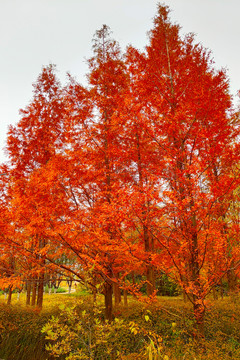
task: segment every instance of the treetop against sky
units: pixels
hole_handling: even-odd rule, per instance
[[[65,0],[40,1],[24,0],[20,2],[16,0],[10,0],[1,4],[0,25],[1,32],[0,47],[3,55],[0,60],[1,77],[0,92],[0,161],[7,159],[2,149],[6,141],[6,136],[9,124],[15,124],[19,119],[19,109],[28,104],[32,97],[32,84],[36,79],[42,67],[50,63],[57,64],[59,77],[64,82],[66,78],[65,72],[69,71],[81,82],[86,83],[85,75],[87,70],[85,58],[91,57],[92,38],[95,31],[105,23],[112,29],[114,38],[119,41],[122,48],[130,43],[142,50],[147,44],[147,33],[152,26],[152,20],[155,14],[157,6],[157,0],[124,0],[120,2],[107,0],[89,0],[85,1]],[[165,2],[172,9],[171,18],[181,24],[183,33],[194,32],[197,36],[197,41],[212,50],[217,67],[227,67],[231,83],[231,90],[234,95],[239,88],[239,49],[238,45],[239,23],[238,15],[240,5],[238,0],[221,1],[217,0],[193,0],[169,0]]]

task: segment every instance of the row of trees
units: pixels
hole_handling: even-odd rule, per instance
[[[45,271],[55,271],[70,274],[96,288],[102,281],[107,319],[111,320],[113,285],[135,291],[127,276],[133,272],[146,275],[148,296],[154,295],[155,275],[161,272],[175,279],[193,304],[195,319],[201,332],[203,328],[206,296],[224,275],[235,273],[239,265],[239,222],[238,199],[239,175],[239,131],[238,114],[233,109],[225,70],[216,71],[209,52],[194,41],[193,35],[181,36],[179,26],[170,22],[168,7],[159,5],[153,28],[149,35],[149,44],[143,53],[130,45],[123,55],[118,44],[112,37],[106,24],[94,35],[93,56],[89,61],[88,85],[84,87],[68,74],[68,84],[62,87],[56,77],[54,65],[44,67],[34,86],[33,100],[22,112],[18,125],[10,128],[7,141],[7,150],[10,161],[8,165],[2,165],[1,172],[8,174],[1,177],[1,217],[0,222],[2,283],[17,284],[25,278],[38,279],[39,284],[43,283]]]

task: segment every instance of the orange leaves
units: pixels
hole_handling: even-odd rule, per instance
[[[236,165],[239,161],[239,128],[232,113],[225,71],[215,72],[208,50],[195,43],[192,35],[182,38],[179,32],[180,26],[170,23],[169,8],[159,5],[148,47],[143,54],[129,46],[125,58],[121,53],[118,44],[109,37],[109,29],[105,26],[95,34],[94,55],[89,62],[88,87],[84,88],[69,76],[69,82],[63,89],[55,76],[53,66],[45,67],[34,86],[34,96],[18,124],[9,130],[8,149],[11,162],[9,188],[5,188],[0,178],[1,192],[5,197],[0,206],[6,222],[13,224],[9,233],[0,222],[0,230],[10,234],[18,245],[35,257],[36,263],[54,263],[82,278],[83,270],[114,283],[116,274],[134,272],[143,273],[149,266],[172,275],[190,294],[198,297],[197,302],[202,301],[213,284],[219,280],[233,260],[239,262],[239,227],[238,210],[234,205],[238,199],[239,174]]]

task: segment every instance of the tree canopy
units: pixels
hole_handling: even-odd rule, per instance
[[[222,277],[239,266],[239,225],[237,208],[239,181],[239,129],[238,114],[233,107],[226,70],[216,70],[210,52],[200,44],[196,44],[193,35],[181,36],[179,25],[171,23],[168,6],[159,5],[152,29],[149,34],[149,43],[142,52],[129,45],[124,54],[106,25],[96,32],[93,43],[93,56],[89,60],[88,85],[84,87],[69,75],[67,84],[63,87],[56,77],[54,65],[45,66],[34,85],[33,99],[21,114],[21,120],[9,130],[7,142],[9,165],[1,168],[8,176],[0,179],[1,190],[1,249],[3,253],[0,263],[9,269],[13,264],[4,260],[10,253],[15,265],[11,273],[1,270],[2,282],[11,284],[14,278],[20,281],[30,276],[43,280],[46,272],[62,271],[90,284],[93,290],[99,283],[105,297],[106,317],[112,319],[112,297],[114,286],[136,291],[136,286],[127,279],[133,272],[145,276],[148,296],[155,296],[155,278],[162,272],[174,278],[192,302],[196,321],[202,332],[206,296]]]

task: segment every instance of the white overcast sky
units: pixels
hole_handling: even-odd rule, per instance
[[[19,109],[25,107],[32,98],[32,84],[37,78],[43,66],[52,63],[57,65],[59,77],[64,84],[65,75],[68,71],[80,81],[84,82],[84,75],[87,70],[85,58],[91,57],[91,41],[94,34],[103,24],[109,25],[113,33],[113,37],[118,41],[123,49],[129,44],[143,50],[147,43],[147,32],[152,28],[153,20],[157,7],[158,0],[0,0],[0,154],[0,162],[7,160],[2,149],[5,143],[9,124],[15,124],[19,119]],[[232,93],[235,95],[240,86],[240,0],[165,0],[165,4],[169,6],[172,11],[171,18],[182,26],[182,33],[192,32],[196,34],[196,40],[211,50],[216,63],[216,68],[227,67],[230,80]]]

